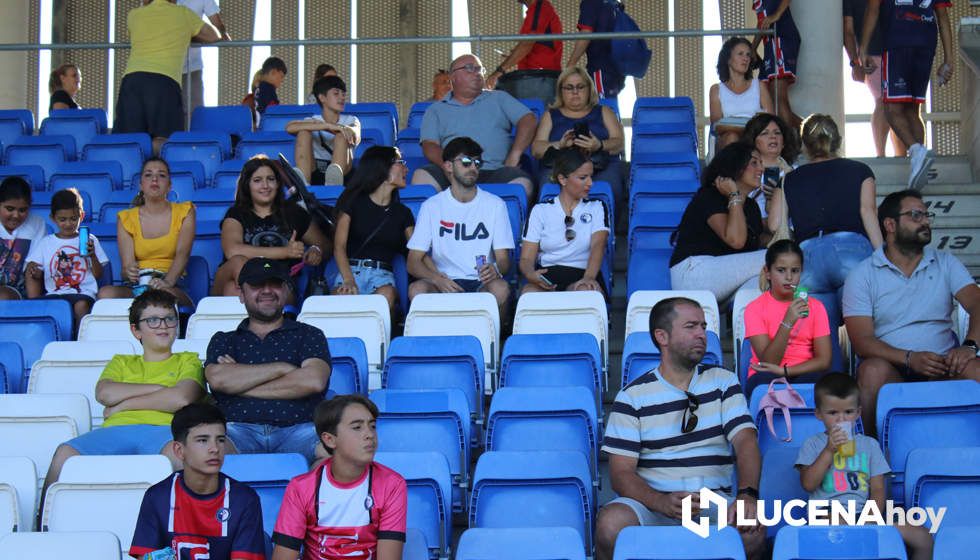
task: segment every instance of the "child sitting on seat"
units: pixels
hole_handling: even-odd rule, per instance
[[[26,291],[30,299],[43,297],[65,299],[72,305],[75,332],[77,332],[81,319],[90,312],[98,290],[97,279],[102,276],[103,267],[109,260],[95,235],[86,235],[87,239],[84,247],[80,246],[79,226],[85,215],[82,198],[76,189],[70,188],[57,191],[51,198],[51,218],[58,228],[57,232],[46,236],[32,246],[27,258]]]
[[[795,465],[800,472],[801,485],[810,494],[810,498],[851,503],[858,517],[868,499],[874,500],[882,515],[886,510],[886,496],[884,476],[890,469],[877,441],[871,437],[855,433],[854,427],[862,411],[858,399],[859,389],[856,381],[845,373],[828,373],[817,382],[814,389],[815,415],[826,426],[826,432],[811,436],[801,446]],[[927,529],[923,526],[897,525],[912,560],[926,560],[932,558],[933,540]]]
[[[4,179],[0,185],[0,300],[18,300],[26,297],[25,274],[26,258],[32,246],[37,244],[46,234],[45,222],[40,216],[30,213],[32,187],[26,180],[18,176],[11,176]]]

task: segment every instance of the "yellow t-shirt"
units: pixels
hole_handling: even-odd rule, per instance
[[[160,237],[149,239],[143,237],[139,216],[139,206],[118,212],[118,220],[126,231],[131,235],[134,241],[134,251],[138,266],[142,269],[152,269],[164,272],[168,271],[175,257],[180,229],[183,222],[193,207],[193,203],[189,201],[178,203],[171,203],[171,221],[170,228],[167,234]]]
[[[154,384],[171,387],[184,380],[193,380],[205,389],[202,364],[196,352],[180,352],[161,362],[146,362],[141,355],[115,355],[105,368],[99,379],[125,383]],[[173,417],[173,413],[154,410],[129,410],[116,413],[104,421],[103,427],[138,424],[159,425],[169,425]]]
[[[132,9],[127,16],[127,25],[131,47],[125,74],[137,72],[148,72],[166,75],[180,85],[183,64],[191,39],[199,33],[204,23],[200,17],[184,6],[179,6],[166,0],[155,0],[148,5]]]

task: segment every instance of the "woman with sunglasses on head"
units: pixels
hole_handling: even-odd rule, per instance
[[[578,149],[568,148],[561,151],[555,159],[553,180],[561,186],[559,194],[551,201],[534,205],[528,220],[521,249],[519,268],[527,283],[521,292],[595,290],[605,294],[606,290],[600,270],[607,244],[609,229],[605,204],[601,201],[587,199],[592,183],[593,163]]]
[[[405,187],[408,169],[397,148],[386,146],[374,146],[365,151],[346,189],[338,200],[334,252],[334,257],[338,270],[333,286],[333,293],[338,295],[379,294],[385,297],[393,314],[397,298],[392,264],[395,254],[407,254],[407,242],[414,230],[415,222],[412,211],[399,201],[397,190]]]
[[[592,160],[594,180],[609,182],[617,202],[625,199],[624,174],[619,156],[624,149],[624,132],[622,124],[612,109],[599,103],[599,97],[593,81],[583,68],[574,66],[565,69],[559,76],[556,87],[556,98],[549,110],[542,115],[531,148],[533,156],[541,161],[540,184],[552,181],[554,157],[560,149],[576,147]]]

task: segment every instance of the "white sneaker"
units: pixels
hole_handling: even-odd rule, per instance
[[[928,171],[935,159],[935,154],[931,151],[926,149],[923,145],[919,144],[910,148],[910,167],[909,188],[915,190],[920,190],[929,182]]]

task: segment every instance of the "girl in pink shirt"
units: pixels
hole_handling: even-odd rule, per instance
[[[776,377],[786,377],[792,382],[814,383],[830,366],[832,352],[828,314],[820,301],[814,298],[793,300],[793,295],[803,270],[803,254],[798,244],[790,240],[781,240],[769,247],[766,253],[764,270],[769,289],[747,306],[745,312],[745,335],[752,346],[752,358],[745,389],[746,395],[750,397],[755,386],[767,383]]]

